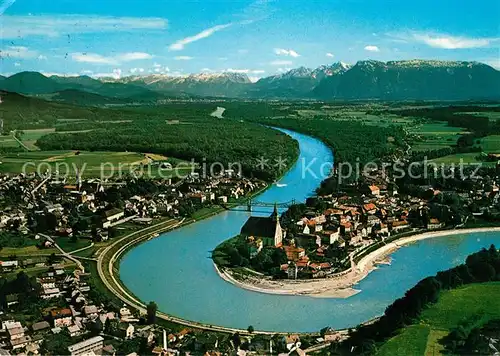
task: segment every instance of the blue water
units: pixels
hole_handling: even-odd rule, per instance
[[[352,327],[383,313],[386,307],[422,278],[463,262],[467,255],[493,243],[500,244],[499,233],[485,233],[453,236],[424,240],[398,250],[392,256],[392,265],[383,265],[354,287],[362,292],[347,299],[328,299],[299,296],[268,295],[245,290],[224,281],[216,273],[210,258],[211,252],[219,243],[237,234],[250,214],[242,211],[230,211],[165,234],[134,248],[123,257],[120,267],[120,278],[131,291],[145,302],[155,301],[163,312],[185,319],[209,324],[246,329],[251,324],[256,330],[279,331],[314,332],[324,327],[343,328]],[[319,173],[323,163],[331,163],[333,158],[329,149],[318,140],[293,132],[285,131],[299,141],[301,153],[298,162],[279,183],[288,185],[281,188],[274,186],[255,199],[267,202],[284,202],[294,199],[301,201],[312,194],[323,178]],[[308,166],[318,174],[314,176],[308,173],[303,177],[303,165]],[[270,213],[264,209],[260,208],[254,215]],[[327,166],[323,166],[326,175],[328,171]]]

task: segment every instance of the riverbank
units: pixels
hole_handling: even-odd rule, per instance
[[[363,257],[354,268],[338,274],[332,277],[320,279],[302,280],[275,280],[254,276],[237,274],[230,269],[225,269],[219,268],[214,264],[215,269],[221,278],[227,282],[247,290],[260,293],[282,295],[305,295],[318,298],[348,298],[362,291],[355,289],[355,285],[365,278],[376,269],[378,264],[387,263],[389,255],[390,255],[400,248],[418,241],[432,238],[483,232],[500,232],[500,227],[485,227],[481,228],[471,228],[451,230],[432,231],[405,237],[391,242]]]

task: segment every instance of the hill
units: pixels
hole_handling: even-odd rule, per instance
[[[35,94],[50,93],[64,89],[61,85],[55,81],[37,72],[22,72],[13,75],[1,81],[0,82],[0,90],[25,94]]]

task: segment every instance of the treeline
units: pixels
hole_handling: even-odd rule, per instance
[[[491,343],[491,339],[499,340],[500,334],[500,320],[491,320],[482,326],[476,326],[478,320],[474,320],[466,321],[450,332],[450,334],[443,338],[442,342],[444,345],[446,350],[452,354],[467,355],[489,355],[493,351],[490,345],[495,346],[495,345]]]
[[[96,151],[129,151],[155,153],[191,161],[193,159],[198,163],[210,165],[216,162],[221,163],[226,170],[232,165],[235,170],[240,163],[244,175],[270,181],[281,175],[282,171],[275,166],[275,160],[281,157],[290,165],[294,163],[299,153],[298,143],[283,133],[255,124],[230,120],[206,119],[180,124],[167,125],[163,120],[138,120],[131,123],[125,123],[87,132],[51,134],[43,137],[37,141],[37,146],[44,150],[66,150],[70,149]],[[262,157],[269,163],[263,167],[257,164]]]
[[[362,325],[350,334],[349,339],[342,343],[340,351],[348,352],[348,350],[353,350],[350,354],[369,355],[375,353],[376,345],[385,341],[396,334],[399,329],[412,324],[418,319],[422,311],[431,304],[436,303],[442,290],[448,290],[472,283],[478,283],[492,281],[500,281],[500,253],[493,244],[489,249],[484,249],[467,257],[465,263],[445,271],[439,272],[434,276],[423,279],[412,288],[406,292],[404,297],[398,299],[387,308],[383,316],[375,322],[369,325]]]

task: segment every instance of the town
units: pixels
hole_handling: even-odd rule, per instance
[[[216,264],[237,279],[253,282],[260,279],[306,279],[329,278],[338,276],[353,268],[359,259],[376,248],[399,238],[431,230],[450,229],[467,226],[487,226],[496,224],[499,216],[499,183],[498,168],[483,168],[479,170],[471,166],[465,168],[465,175],[445,181],[438,174],[419,179],[403,177],[395,179],[390,171],[380,169],[367,171],[355,182],[336,184],[334,189],[327,189],[308,199],[305,204],[292,205],[280,218],[277,209],[268,217],[249,217],[238,236],[219,245],[212,255]],[[258,274],[244,273],[242,268],[250,268]],[[449,168],[442,167],[441,174],[450,174]],[[421,164],[417,169],[426,170]],[[411,162],[406,157],[407,165]],[[386,260],[382,263],[391,263]]]
[[[201,178],[196,174],[177,180],[112,180],[104,182],[97,179],[77,179],[73,184],[50,176],[42,177],[20,174],[0,176],[0,255],[0,294],[2,329],[0,344],[2,354],[69,354],[73,355],[104,354],[143,354],[174,355],[184,351],[214,350],[228,347],[237,350],[248,341],[241,337],[205,333],[176,325],[155,325],[156,305],[151,302],[146,315],[115,301],[97,279],[95,268],[95,258],[110,241],[161,221],[175,219],[193,221],[223,210],[267,186],[263,181],[235,177],[229,170],[222,178]],[[277,339],[275,349],[282,343]]]

